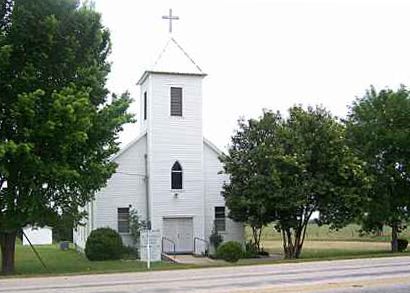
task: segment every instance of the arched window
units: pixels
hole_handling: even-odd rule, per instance
[[[171,189],[182,189],[182,168],[179,162],[177,160],[172,167],[171,174]]]

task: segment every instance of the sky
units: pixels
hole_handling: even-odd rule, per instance
[[[118,93],[128,90],[135,100],[129,111],[139,113],[139,89],[136,83],[144,71],[154,63],[169,38],[167,21],[162,19],[171,7],[180,20],[173,23],[173,36],[189,54],[208,76],[203,81],[203,135],[225,151],[237,125],[238,118],[258,118],[264,109],[286,112],[288,108],[296,104],[309,105],[322,105],[339,117],[344,117],[348,111],[348,105],[357,97],[363,96],[371,84],[378,89],[397,88],[401,84],[410,85],[410,40],[409,36],[410,22],[410,1],[383,0],[303,0],[189,0],[95,0],[95,7],[102,15],[103,24],[110,30],[113,49],[110,58],[112,69],[107,85],[111,91]],[[139,122],[126,126],[120,138],[124,144],[139,135]]]

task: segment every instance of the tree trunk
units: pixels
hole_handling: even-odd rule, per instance
[[[287,229],[282,231],[284,254],[286,259],[295,259],[300,258],[306,234],[307,223],[307,221],[298,227],[294,233],[295,234],[292,240],[292,233],[291,229]]]
[[[295,244],[295,254],[294,252],[295,258],[300,258],[301,253],[302,251],[303,243],[299,242],[298,244]]]
[[[2,274],[10,274],[14,273],[15,263],[15,246],[17,231],[13,231],[11,232],[0,232],[0,244],[1,248],[2,264],[2,271],[1,269]]]
[[[262,230],[262,228],[259,228],[252,226],[252,231],[254,243],[257,249],[258,253],[261,251],[260,248],[260,242]]]
[[[282,234],[283,236],[283,242],[285,259],[293,259],[297,257],[296,254],[296,245],[294,245],[292,237],[292,232],[290,228],[288,228],[284,230]]]
[[[285,259],[294,259],[299,258],[301,250],[299,249],[297,245],[292,245],[294,244],[287,246],[285,249]]]
[[[394,252],[392,253],[398,252],[398,225],[395,223],[391,225],[392,231],[391,251]]]
[[[376,236],[380,236],[379,237],[383,236],[383,224],[380,224],[377,230],[376,231]]]

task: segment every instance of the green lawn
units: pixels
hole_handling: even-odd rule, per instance
[[[335,241],[322,241],[324,240],[317,241],[309,240],[304,243],[301,258],[306,259],[314,258],[316,259],[332,257],[349,256],[361,255],[378,254],[389,253],[390,249],[390,244],[387,242],[375,242],[353,241],[343,241],[339,240]],[[277,254],[281,255],[283,253],[282,240],[265,240],[262,244],[264,249],[273,254]]]
[[[46,246],[35,246],[36,249],[46,265],[50,274],[89,273],[118,272],[145,271],[146,269],[146,263],[133,260],[103,261],[95,262],[88,261],[83,254],[77,253],[73,248],[66,251],[59,250],[58,245],[48,245]],[[16,245],[16,274],[23,275],[30,275],[47,274],[47,272],[41,264],[30,247],[28,246]],[[184,265],[172,264],[161,262],[152,263],[151,267],[153,270],[185,268],[190,266]]]
[[[104,261],[98,262],[91,262],[86,259],[84,255],[78,253],[73,249],[62,251],[58,249],[57,245],[39,246],[35,247],[48,267],[49,273],[44,269],[29,246],[17,245],[16,256],[16,274],[23,275],[69,274],[96,273],[132,272],[141,271],[146,271],[146,264],[135,260]],[[260,264],[290,262],[322,260],[367,257],[376,257],[406,255],[410,255],[410,252],[395,254],[389,253],[389,247],[387,242],[375,242],[333,241],[307,241],[300,260],[284,260],[280,255],[282,252],[281,241],[277,240],[265,240],[264,245],[265,249],[272,253],[277,255],[277,259],[245,259],[241,260],[236,264],[231,264],[221,261],[217,261],[213,264],[204,265],[207,267],[212,266],[241,265]],[[179,269],[201,267],[197,265],[184,265],[159,262],[152,264],[152,270]]]
[[[301,259],[329,259],[371,256],[376,256],[391,255],[390,250],[390,246],[391,230],[386,226],[381,236],[367,235],[362,236],[359,232],[360,226],[353,224],[337,231],[331,231],[327,225],[319,226],[315,224],[309,224],[304,245],[302,250]],[[272,254],[283,255],[283,250],[281,238],[281,234],[274,230],[273,225],[270,225],[263,230],[261,244],[264,249]],[[404,231],[399,237],[410,240],[410,231]],[[245,231],[247,239],[251,239],[251,232],[248,226]]]
[[[386,229],[381,237],[368,235],[361,238],[358,232],[359,228],[357,225],[351,225],[338,231],[329,231],[328,227],[324,226],[320,227],[314,224],[308,226],[307,238],[305,242],[300,260],[293,261],[304,261],[367,257],[372,257],[393,256],[389,251],[390,231]],[[40,246],[36,246],[36,248],[48,268],[49,272],[45,270],[29,246],[22,246],[19,242],[16,247],[16,274],[23,275],[68,274],[125,272],[146,271],[146,264],[135,260],[127,260],[92,262],[88,261],[83,254],[79,254],[72,248],[66,251],[59,250],[57,245]],[[271,226],[264,230],[262,240],[262,246],[273,255],[276,255],[276,259],[244,259],[239,261],[236,265],[271,263],[290,262],[282,259],[282,245],[280,234],[274,231]],[[198,265],[182,265],[159,262],[152,264],[152,270],[156,270],[190,268],[199,267]],[[220,266],[233,265],[221,261],[218,261],[210,266]],[[410,239],[410,232],[401,233],[401,237]],[[409,249],[404,253],[394,255],[410,255]],[[246,229],[247,238],[250,239],[249,229]]]
[[[340,240],[345,241],[390,241],[391,234],[391,230],[388,226],[384,228],[382,236],[368,235],[361,236],[359,233],[360,227],[359,225],[353,224],[349,225],[346,227],[337,231],[333,231],[329,229],[329,226],[325,225],[319,227],[318,225],[314,224],[309,224],[307,231],[306,238],[307,241],[311,240],[320,241],[330,241],[328,240],[336,241]],[[262,240],[281,240],[281,235],[273,227],[273,225],[268,225],[263,231],[262,236]],[[400,237],[410,240],[410,229],[401,233]],[[246,235],[247,239],[251,239],[251,232],[248,226],[246,229]]]

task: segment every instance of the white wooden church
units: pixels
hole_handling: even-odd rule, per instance
[[[106,187],[97,193],[95,200],[85,207],[89,214],[86,226],[79,226],[74,232],[74,242],[80,250],[85,247],[86,240],[91,231],[100,227],[109,227],[118,231],[126,245],[132,245],[128,217],[130,210],[136,209],[141,219],[150,221],[152,229],[159,231],[163,243],[175,242],[175,250],[179,253],[202,253],[205,249],[204,240],[208,241],[214,226],[226,241],[230,240],[243,241],[244,228],[242,223],[235,222],[226,217],[228,212],[221,191],[223,183],[228,177],[220,173],[222,166],[218,158],[221,152],[218,148],[203,136],[202,116],[202,82],[206,75],[172,36],[154,66],[143,73],[137,84],[140,88],[140,135],[113,158],[118,165],[117,171],[108,182]]]

